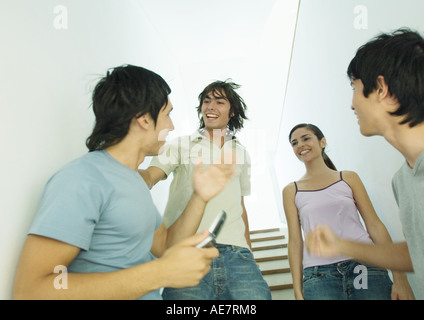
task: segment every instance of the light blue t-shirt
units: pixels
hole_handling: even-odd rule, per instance
[[[139,174],[114,159],[105,151],[93,151],[67,164],[51,177],[47,183],[42,197],[41,204],[29,233],[52,238],[72,245],[82,249],[73,262],[68,267],[68,272],[75,273],[110,272],[131,267],[145,263],[155,259],[150,252],[155,230],[160,226],[162,219],[152,200],[149,189]],[[159,290],[146,294],[142,299],[162,299]]]

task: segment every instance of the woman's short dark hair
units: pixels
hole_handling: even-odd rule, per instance
[[[289,134],[289,142],[291,142],[291,138],[294,131],[300,128],[305,128],[313,132],[318,139],[318,141],[320,141],[325,137],[321,130],[316,126],[312,124],[306,123],[302,123],[293,127]],[[336,167],[328,156],[325,151],[325,147],[322,150],[322,155],[325,163],[330,169],[335,170],[337,171]]]
[[[364,86],[364,96],[368,97],[370,93],[377,89],[377,78],[382,75],[388,86],[390,93],[396,97],[400,105],[397,111],[391,113],[391,115],[398,116],[406,116],[401,124],[409,123],[410,127],[417,125],[424,122],[424,40],[419,33],[406,28],[402,28],[392,33],[382,34],[373,39],[358,49],[357,53],[350,63],[347,73],[351,81],[360,79]]]
[[[100,150],[109,147],[118,143],[127,135],[131,121],[135,117],[140,117],[145,114],[149,113],[156,124],[159,113],[162,108],[166,106],[171,90],[163,78],[151,71],[141,67],[130,65],[123,65],[115,68],[107,72],[106,76],[99,81],[94,90],[92,97],[92,105],[95,116],[95,125],[91,135],[87,138],[86,143],[89,151]]]
[[[197,109],[198,115],[200,122],[199,128],[201,129],[205,127],[205,124],[202,115],[202,105],[205,98],[210,93],[217,97],[222,97],[224,92],[226,98],[230,104],[230,115],[233,114],[229,121],[228,125],[228,129],[234,132],[243,128],[243,122],[248,119],[246,115],[247,106],[244,101],[235,90],[239,89],[241,86],[227,79],[226,81],[216,81],[208,85],[202,92],[198,97],[199,105],[196,109]]]

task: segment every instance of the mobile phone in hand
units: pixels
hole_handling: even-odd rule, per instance
[[[216,239],[225,221],[227,216],[226,212],[223,209],[216,217],[208,230],[210,233],[207,238],[200,243],[195,247],[199,248],[208,247],[212,247],[216,245]]]

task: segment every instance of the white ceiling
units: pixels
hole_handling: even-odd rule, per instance
[[[162,0],[141,0],[140,4],[164,42],[169,45],[169,49],[180,62],[199,62],[211,60],[221,60],[238,58],[248,56],[255,48],[259,42],[277,0],[218,0],[214,1],[194,0],[180,0],[176,1]]]

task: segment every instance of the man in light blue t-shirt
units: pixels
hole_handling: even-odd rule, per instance
[[[90,152],[64,166],[50,178],[46,185],[39,208],[23,248],[15,280],[14,298],[21,299],[161,299],[158,289],[169,286],[177,288],[196,285],[209,270],[212,259],[219,255],[215,248],[201,249],[194,247],[207,237],[207,233],[194,235],[202,218],[207,201],[223,189],[233,174],[233,165],[215,165],[203,170],[199,164],[193,179],[194,191],[182,216],[171,226],[165,227],[152,199],[148,188],[137,171],[146,156],[157,155],[164,142],[163,137],[174,128],[170,115],[172,105],[168,98],[171,89],[159,75],[140,67],[127,65],[115,68],[98,83],[93,94],[93,108],[96,118],[95,128],[86,142]]]

